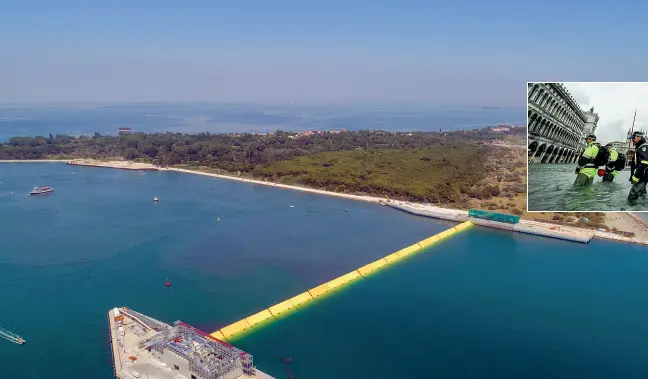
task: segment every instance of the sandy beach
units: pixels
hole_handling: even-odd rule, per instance
[[[358,195],[334,192],[300,186],[283,184],[246,178],[233,175],[227,175],[170,167],[160,167],[155,165],[128,161],[102,161],[90,159],[77,159],[75,160],[0,160],[0,163],[60,162],[71,164],[97,167],[136,170],[148,170],[171,171],[229,180],[234,180],[247,183],[312,193],[322,195],[339,197],[354,200],[376,203],[388,201],[387,198],[364,195]],[[636,233],[634,238],[624,237],[610,232],[598,231],[594,232],[595,237],[623,242],[644,244],[648,245],[648,225],[640,218],[630,213],[622,212],[608,212],[606,216],[606,224],[611,228],[616,228],[617,230]],[[389,200],[393,202],[438,213],[467,216],[467,211],[439,207],[428,204]],[[556,225],[549,223],[544,223],[536,221],[521,220],[522,223],[549,229],[555,229]],[[582,233],[593,231],[569,226],[559,226],[566,232]]]

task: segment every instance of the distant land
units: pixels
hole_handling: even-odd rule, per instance
[[[386,196],[396,199],[441,204],[461,208],[471,205],[522,214],[524,209],[526,188],[525,127],[508,125],[496,127],[448,132],[413,132],[325,130],[301,132],[277,131],[273,133],[201,133],[197,134],[128,132],[118,136],[100,135],[74,137],[60,134],[32,137],[14,137],[0,146],[0,160],[25,160],[86,158],[110,160],[121,159],[254,178],[287,184],[294,184],[337,192]]]
[[[328,104],[316,105],[288,104],[279,105],[263,104],[210,103],[136,104],[75,104],[69,103],[64,106],[51,104],[6,104],[0,108],[0,142],[15,136],[32,136],[53,134],[80,135],[92,135],[96,132],[114,135],[119,127],[129,127],[138,132],[223,133],[248,132],[253,133],[277,131],[340,130],[436,131],[475,129],[505,123],[522,125],[526,122],[525,108],[441,106],[433,106],[422,104]]]

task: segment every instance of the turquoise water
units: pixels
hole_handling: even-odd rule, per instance
[[[580,187],[572,186],[576,177],[574,173],[575,165],[571,164],[529,164],[528,169],[529,173],[528,180],[528,210],[533,211],[648,211],[648,200],[638,200],[636,204],[631,206],[628,204],[627,197],[631,187],[629,169],[620,172],[612,183],[603,183],[601,177],[595,177],[593,185],[586,187]]]
[[[407,215],[388,208],[346,200],[177,173],[144,173],[46,164],[0,164],[0,326],[21,334],[28,342],[23,347],[0,340],[0,358],[3,378],[67,378],[90,372],[93,378],[108,378],[112,375],[106,313],[111,307],[124,305],[168,322],[181,319],[209,332],[336,276],[442,230],[453,224]],[[648,301],[648,255],[645,247],[597,241],[585,245],[474,227],[413,257],[371,276],[235,342],[253,355],[260,368],[278,378],[286,378],[285,356],[294,359],[289,365],[296,378],[408,377],[417,378],[574,378],[642,377],[648,374]],[[57,192],[33,198],[26,194],[35,185],[53,185]],[[173,283],[169,289],[163,285],[167,276]]]
[[[236,343],[244,349],[255,349],[257,363],[275,372],[289,367],[297,378],[459,378],[640,378],[648,374],[648,346],[645,341],[648,334],[648,251],[643,247],[600,241],[585,245],[474,227],[420,255],[355,284],[346,290],[298,313],[270,325]],[[286,364],[279,359],[288,355],[294,362]]]
[[[0,326],[22,335],[28,341],[23,347],[0,340],[0,355],[2,361],[15,363],[1,367],[3,378],[71,378],[82,372],[93,372],[93,378],[109,378],[112,371],[108,341],[107,312],[111,307],[125,305],[165,321],[183,320],[210,332],[288,297],[442,230],[452,225],[413,217],[383,207],[347,200],[178,173],[149,173],[68,166],[56,163],[0,164]],[[49,195],[30,197],[27,193],[35,185],[53,185],[57,191]],[[163,286],[167,276],[172,282],[171,289]],[[152,202],[153,195],[160,198],[158,205]]]

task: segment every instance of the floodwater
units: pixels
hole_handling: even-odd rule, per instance
[[[638,200],[636,204],[632,206],[628,205],[627,197],[631,187],[629,168],[621,172],[612,183],[603,183],[601,177],[595,177],[593,185],[587,187],[573,186],[576,175],[574,174],[575,164],[528,164],[528,211],[648,211],[648,200],[642,199]]]

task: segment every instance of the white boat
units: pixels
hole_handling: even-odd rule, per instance
[[[35,186],[33,190],[30,193],[30,195],[35,195],[48,193],[54,191],[54,188],[50,186],[45,186],[41,187]]]
[[[158,202],[160,200],[156,197],[154,197],[153,200],[154,202]]]

